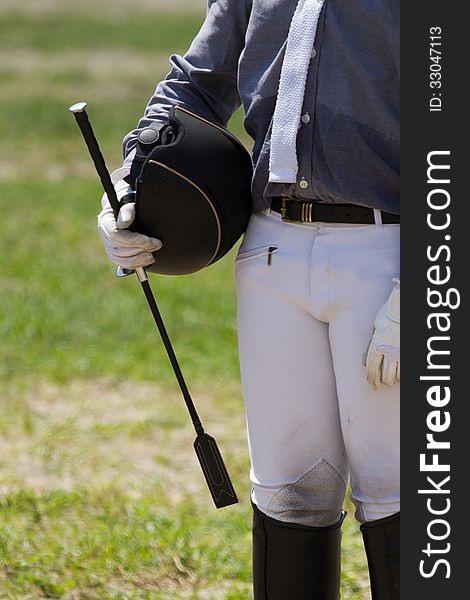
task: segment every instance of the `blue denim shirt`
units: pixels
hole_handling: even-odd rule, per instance
[[[355,203],[399,214],[399,0],[326,0],[320,19],[310,65],[301,123],[297,140],[299,165],[297,184],[268,184],[270,132],[288,31],[298,0],[209,0],[206,20],[185,56],[173,55],[170,59],[172,68],[165,80],[158,85],[137,128],[124,139],[124,155],[130,163],[138,131],[153,121],[164,121],[171,106],[183,102],[224,127],[233,113],[242,103],[245,113],[245,128],[254,141],[253,212],[268,208],[272,196],[301,197],[329,203]]]

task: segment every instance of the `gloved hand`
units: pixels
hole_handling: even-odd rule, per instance
[[[378,389],[381,382],[389,386],[400,380],[400,279],[394,279],[396,284],[389,297],[377,314],[374,323],[374,332],[368,348],[365,364],[367,373],[367,379],[374,389]]]
[[[163,246],[160,240],[127,230],[134,220],[135,216],[135,202],[130,202],[123,205],[116,220],[114,216],[113,211],[106,194],[102,198],[102,210],[98,216],[98,230],[109,258],[115,264],[125,269],[131,269],[148,266],[154,262],[153,252],[158,250]],[[134,193],[132,189],[123,178],[123,169],[119,169],[111,175],[119,201],[125,196]]]

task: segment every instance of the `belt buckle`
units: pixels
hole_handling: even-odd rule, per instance
[[[301,212],[302,223],[313,223],[313,208],[314,204],[310,201],[307,201],[302,203],[302,207]]]
[[[310,201],[301,201],[301,219],[293,219],[288,217],[287,212],[289,200],[286,198],[282,198],[281,205],[281,215],[283,223],[284,222],[309,223],[313,223],[313,207],[314,203]]]

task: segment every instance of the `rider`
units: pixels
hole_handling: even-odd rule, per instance
[[[343,501],[348,481],[366,546],[373,600],[399,599],[399,17],[399,0],[209,0],[206,20],[185,56],[171,56],[171,72],[157,87],[139,124],[124,140],[125,167],[132,165],[138,132],[150,124],[164,124],[170,108],[181,102],[223,127],[241,103],[245,112],[245,128],[255,141],[253,152],[252,216],[236,260],[239,348],[250,452],[253,516],[254,600],[337,600],[339,596],[340,544]],[[159,241],[124,230],[134,220],[133,204],[127,204],[115,222],[106,197],[98,225],[108,254],[114,263],[127,268],[149,265],[158,258]],[[128,185],[123,179],[117,185],[119,195],[127,192]]]

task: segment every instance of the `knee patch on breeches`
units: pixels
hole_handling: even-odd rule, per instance
[[[337,522],[340,516],[346,489],[345,481],[335,468],[327,460],[323,459],[296,481],[285,486],[275,493],[264,512],[274,519],[308,526],[323,527],[329,526]]]

